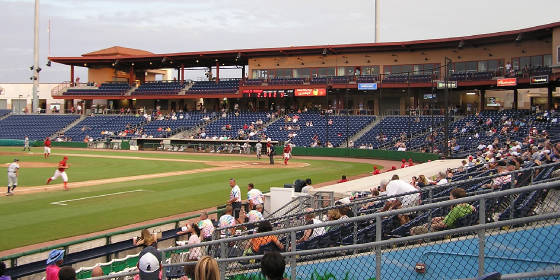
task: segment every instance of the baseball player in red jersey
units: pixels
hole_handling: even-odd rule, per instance
[[[68,182],[68,177],[65,171],[69,167],[67,163],[68,157],[64,156],[63,160],[61,160],[58,164],[57,170],[55,172],[53,176],[48,179],[46,184],[48,184],[59,177],[62,177],[64,184],[64,190],[68,190],[67,184]]]
[[[286,143],[284,148],[283,151],[283,155],[284,163],[286,166],[288,162],[291,157],[291,151],[292,149],[290,144],[288,143]]]
[[[44,142],[44,157],[45,159],[49,157],[51,152],[51,141],[49,137],[47,137]]]

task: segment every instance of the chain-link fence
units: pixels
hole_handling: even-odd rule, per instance
[[[448,200],[451,190],[455,188],[463,188],[469,196],[492,191],[496,191],[525,186],[535,183],[555,179],[550,179],[552,172],[560,166],[560,163],[537,165],[531,163],[517,170],[507,172],[497,173],[496,171],[488,170],[482,165],[463,170],[455,173],[450,183],[443,185],[428,186],[414,192],[392,196],[371,196],[357,197],[349,203],[326,207],[319,207],[322,205],[317,205],[311,211],[315,216],[328,218],[330,210],[338,210],[342,215],[353,216],[365,215],[375,213],[385,202],[385,200],[393,198],[400,198],[415,193],[420,193],[421,204],[430,203]],[[276,229],[292,227],[305,224],[304,215],[310,212],[300,211],[294,214],[288,214],[267,219]],[[241,234],[252,234],[256,227],[256,223],[245,223],[229,227],[219,228],[214,236],[214,240],[221,238],[220,232],[234,229],[233,231],[241,231]],[[304,209],[298,205],[290,205],[291,208]],[[310,197],[309,201],[312,205],[316,199]],[[432,213],[428,213],[426,218],[431,218]]]
[[[293,279],[456,279],[477,277],[486,272],[496,271],[508,275],[531,272],[536,273],[560,274],[560,241],[557,237],[560,233],[560,207],[558,202],[560,181],[553,181],[517,188],[513,188],[384,212],[379,212],[340,220],[316,223],[312,214],[306,215],[307,225],[291,227],[273,231],[258,227],[262,232],[160,250],[164,252],[176,252],[176,257],[170,257],[164,267],[163,278],[178,278],[184,274],[184,266],[195,262],[183,262],[185,253],[180,251],[202,246],[204,252],[218,260],[222,279],[264,279],[260,274],[260,259],[263,253],[273,250],[283,251],[286,259],[286,278]]]

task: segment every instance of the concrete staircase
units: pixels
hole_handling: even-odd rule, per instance
[[[67,131],[69,130],[87,117],[88,116],[82,115],[80,115],[80,118],[79,118],[64,128],[56,132],[55,134],[51,135],[51,138],[53,138],[59,135],[63,134]]]
[[[354,143],[366,133],[378,124],[384,117],[380,116],[376,116],[375,120],[373,121],[361,130],[359,131],[351,137],[349,138],[348,142],[352,141]],[[345,148],[347,148],[346,142],[344,142],[344,143],[340,145],[340,147]]]
[[[125,96],[131,96],[134,91],[139,87],[136,86],[131,86],[131,89],[130,89],[123,94]]]
[[[198,125],[190,129],[185,130],[178,132],[168,138],[172,139],[187,139],[194,135],[195,134],[202,128],[204,128],[210,124],[218,120],[221,117],[216,117],[207,122]]]
[[[192,82],[188,82],[182,90],[178,92],[178,95],[186,95],[186,93],[194,84],[194,82],[190,81]]]

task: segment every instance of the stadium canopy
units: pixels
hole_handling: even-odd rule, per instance
[[[543,40],[552,36],[552,29],[560,26],[560,22],[547,24],[523,29],[485,34],[458,37],[400,42],[369,43],[308,46],[297,46],[273,48],[244,49],[230,50],[189,52],[157,54],[146,51],[121,47],[115,47],[93,52],[77,57],[49,57],[50,61],[72,66],[97,67],[110,67],[128,69],[131,65],[138,69],[154,69],[183,67],[187,68],[221,66],[238,66],[247,65],[250,58],[305,55],[318,55],[377,52],[401,51],[405,50],[412,51],[455,47],[455,48],[483,46],[489,44],[515,42],[531,39]]]

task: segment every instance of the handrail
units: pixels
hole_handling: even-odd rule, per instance
[[[484,199],[508,196],[514,194],[557,187],[560,187],[560,179],[559,181],[543,183],[512,189],[481,194],[473,196],[415,206],[388,211],[369,214],[340,220],[321,222],[323,223],[305,225],[271,231],[242,236],[236,236],[225,239],[208,241],[195,244],[166,248],[159,251],[164,252],[218,244],[225,242],[232,242],[245,240],[273,235],[279,235],[287,233],[296,232],[322,227],[330,227],[339,225],[365,221],[372,221],[379,217],[380,218],[436,208],[441,208],[453,205],[478,201]],[[497,222],[474,226],[477,229],[484,228],[489,225],[496,224],[507,224],[506,220]],[[464,227],[456,229],[452,229],[444,232],[457,233],[471,230],[461,230],[468,227]],[[540,215],[538,216],[553,216],[553,218],[560,217],[560,212],[555,212],[550,214]],[[398,240],[407,241],[416,240],[413,235],[408,237],[398,238]],[[421,235],[420,239],[432,237],[433,236]],[[326,250],[326,248],[322,248],[314,250]],[[536,216],[526,217],[529,218]]]
[[[24,252],[1,257],[0,261],[3,261],[18,258],[25,256],[39,253],[56,249],[63,247],[66,247],[86,242],[103,238],[107,238],[116,235],[124,234],[148,228],[156,227],[172,223],[177,223],[182,221],[196,218],[200,216],[200,214],[164,221],[143,226],[138,226],[133,228],[120,230],[120,231],[111,232],[90,237],[58,244]],[[214,214],[219,212],[216,210],[214,211],[208,212],[208,214]]]
[[[476,182],[504,176],[516,174],[521,172],[551,167],[560,165],[560,162],[531,167],[530,167],[512,171],[481,177],[456,181],[441,185],[428,186],[416,191],[396,195],[388,196],[381,196],[362,199],[347,204],[331,206],[313,210],[307,213],[318,213],[342,207],[351,207],[355,205],[376,201],[381,201],[393,198],[419,193],[434,191],[440,189],[448,188],[452,186],[472,182]],[[277,220],[294,218],[303,215],[300,213],[296,213],[285,216],[273,218],[265,219],[265,221],[276,222]],[[258,223],[257,221],[252,223],[245,223],[226,227],[216,228],[216,230],[224,230],[233,228],[246,226]]]
[[[322,254],[334,252],[358,250],[366,248],[382,247],[398,243],[402,243],[440,237],[454,234],[499,228],[506,226],[529,223],[560,218],[560,212],[544,214],[489,223],[475,225],[417,235],[365,243],[323,248],[286,252],[280,254],[285,257],[297,256],[301,257],[307,255]],[[256,259],[261,259],[265,255],[252,255],[250,256],[245,256],[221,259],[215,260],[219,263],[241,262]],[[87,280],[102,280],[125,276],[130,276],[138,274],[138,271],[131,271],[129,272],[119,273],[98,277],[90,278]],[[161,252],[212,245],[210,241],[202,243],[175,247],[159,250]],[[164,263],[162,267],[172,267],[196,264],[196,261],[172,263]],[[217,244],[225,242],[233,242],[232,238],[218,242],[213,242],[212,244]],[[261,233],[264,236],[274,234],[274,232]],[[507,278],[511,280],[516,278]],[[254,235],[251,238],[258,236]]]

